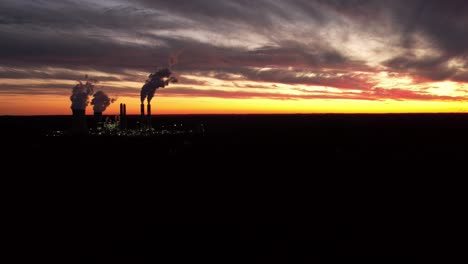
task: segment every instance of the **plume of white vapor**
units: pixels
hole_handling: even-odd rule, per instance
[[[100,113],[104,112],[109,105],[114,102],[115,102],[116,99],[110,98],[105,92],[101,91],[97,91],[93,96],[93,98],[91,101],[91,105],[93,105],[93,108],[94,112],[98,112]]]
[[[141,103],[143,103],[146,98],[149,104],[150,103],[157,89],[166,87],[170,82],[176,83],[177,79],[173,77],[171,77],[172,72],[169,69],[165,68],[166,69],[161,69],[156,72],[149,75],[148,78],[142,88],[141,91],[140,95],[141,99]]]
[[[70,97],[71,103],[72,101],[71,108],[73,110],[85,110],[89,102],[89,96],[91,96],[94,92],[94,83],[97,83],[97,80],[92,79],[88,79],[88,78],[87,74],[85,77],[86,81],[84,82],[80,81],[74,86],[72,90],[72,94]]]

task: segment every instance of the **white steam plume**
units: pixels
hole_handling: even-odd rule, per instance
[[[91,96],[94,92],[94,83],[97,83],[97,80],[92,79],[88,79],[88,78],[87,74],[85,77],[86,81],[83,83],[82,81],[78,81],[78,84],[75,85],[72,90],[72,94],[70,97],[71,103],[72,101],[71,108],[73,110],[85,110],[89,102],[89,96]]]

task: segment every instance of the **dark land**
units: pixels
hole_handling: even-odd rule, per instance
[[[261,161],[264,156],[256,156],[261,154],[274,159],[287,159],[292,157],[325,160],[335,160],[339,161],[373,159],[379,160],[389,159],[397,161],[418,160],[437,158],[466,159],[466,147],[468,143],[468,114],[370,114],[354,115],[316,114],[318,115],[211,115],[157,116],[152,118],[152,126],[158,130],[164,129],[175,130],[172,125],[183,125],[184,129],[198,130],[200,124],[205,127],[203,135],[196,133],[177,136],[135,137],[130,138],[122,137],[46,137],[52,131],[70,131],[72,116],[6,116],[0,117],[3,139],[29,151],[43,151],[50,155],[60,151],[71,152],[69,146],[77,142],[90,149],[97,145],[101,146],[101,158],[112,160],[117,149],[124,150],[130,153],[142,152],[150,156],[153,152],[163,156],[180,158],[195,154],[194,159],[207,156],[216,157],[224,155],[247,161],[254,157]],[[136,128],[139,116],[129,116],[129,128]],[[93,128],[93,117],[88,115],[88,127]],[[166,151],[168,147],[172,147],[171,151]]]
[[[7,177],[20,182],[21,195],[13,201],[23,204],[16,208],[22,216],[18,221],[26,231],[33,234],[41,254],[68,252],[67,262],[88,263],[154,263],[169,259],[172,264],[187,261],[227,263],[323,263],[354,260],[366,263],[415,262],[427,255],[424,251],[442,232],[450,232],[451,220],[439,221],[440,217],[456,220],[463,187],[458,180],[465,178],[468,153],[468,114],[434,114],[342,115],[324,114],[320,115],[223,115],[155,116],[152,120],[153,127],[160,129],[178,124],[185,128],[196,128],[203,123],[204,133],[167,134],[150,137],[86,136],[49,136],[51,131],[67,131],[71,125],[71,116],[0,117],[5,165],[12,170]],[[137,116],[129,118],[129,128],[136,126]],[[43,242],[51,238],[53,242]]]

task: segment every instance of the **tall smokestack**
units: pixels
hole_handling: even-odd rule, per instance
[[[126,108],[126,104],[123,104],[123,128],[124,130],[127,129],[127,117]]]
[[[121,103],[120,106],[120,117],[119,128],[122,129],[124,128],[124,110],[123,103]]]
[[[168,69],[161,69],[156,72],[150,74],[142,87],[140,94],[140,98],[142,105],[143,103],[146,98],[149,105],[157,89],[166,87],[169,83],[173,83],[177,82],[177,78],[171,77],[172,72]]]
[[[151,105],[149,102],[147,105],[147,124],[148,128],[149,128],[153,127],[151,125]]]
[[[141,103],[140,108],[141,115],[140,116],[140,128],[143,129],[145,128],[145,112],[144,114],[145,110],[144,103]]]
[[[170,69],[164,68],[165,69],[160,69],[156,72],[150,74],[142,87],[140,94],[141,106],[141,118],[142,122],[141,124],[143,129],[147,125],[147,128],[151,128],[151,101],[154,96],[157,89],[166,87],[169,83],[173,83],[177,82],[177,79],[171,76],[172,73]],[[177,59],[178,55],[176,53],[169,61],[169,65],[171,66],[177,63]],[[145,121],[144,117],[144,100],[146,99],[148,104],[147,107],[147,116]]]

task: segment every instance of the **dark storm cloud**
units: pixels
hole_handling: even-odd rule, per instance
[[[467,62],[468,50],[468,3],[464,0],[449,0],[445,1],[435,0],[395,0],[391,1],[369,0],[318,0],[322,7],[331,8],[339,14],[356,21],[360,21],[371,30],[377,31],[388,25],[400,39],[399,46],[407,51],[385,62],[384,65],[396,70],[404,72],[408,71],[417,76],[421,76],[433,80],[453,79],[457,81],[467,81],[459,71],[468,71],[466,64],[463,68],[452,68],[447,65],[451,59],[458,58]],[[427,39],[429,47],[439,55],[415,58],[414,53],[418,46],[421,37]]]
[[[460,0],[439,1],[435,0],[418,0],[416,6],[417,15],[407,26],[408,28],[405,33],[409,35],[420,32],[426,35],[448,56],[456,56],[462,54],[466,54],[468,42],[468,21],[466,18],[468,15],[468,6],[466,1]],[[402,16],[401,14],[397,14],[397,18]]]
[[[248,0],[221,1],[203,0],[198,0],[194,1],[188,0],[169,1],[161,0],[137,0],[137,2],[148,8],[152,8],[162,10],[166,12],[192,18],[197,21],[204,21],[218,23],[220,20],[233,22],[252,23],[258,26],[271,26],[274,19],[283,18],[287,19],[291,17],[291,13],[289,11],[281,1],[258,0],[254,1]],[[318,11],[316,14],[319,15]]]
[[[340,46],[340,41],[349,39],[354,36],[356,28],[377,38],[397,36],[398,42],[389,48],[399,49],[387,60],[379,63],[390,70],[412,74],[416,79],[468,81],[468,18],[468,4],[461,0],[397,0],[391,1],[369,0],[293,0],[289,1],[271,0],[241,0],[221,1],[199,0],[145,0],[129,1],[121,0],[85,1],[72,0],[56,1],[50,0],[24,1],[2,0],[0,7],[0,78],[78,79],[70,71],[48,72],[37,70],[46,67],[54,67],[69,70],[96,70],[109,74],[104,80],[139,80],[127,71],[153,72],[157,66],[166,66],[170,54],[178,50],[184,49],[174,70],[179,74],[211,72],[214,78],[233,81],[241,80],[327,86],[346,89],[369,90],[376,85],[360,71],[371,73],[378,70],[369,67],[367,63]],[[426,40],[430,55],[425,56],[417,55],[421,47],[420,38]],[[180,79],[188,84],[203,85],[204,81],[189,79]],[[383,97],[392,95],[381,92],[375,92]],[[453,59],[464,63],[452,64]]]
[[[312,46],[311,45],[305,46],[291,41],[283,43],[282,47],[265,47],[257,49],[245,53],[238,59],[244,61],[250,61],[250,66],[257,66],[259,67],[270,66],[321,67],[319,68],[334,67],[345,67],[352,62],[337,50],[332,48],[318,45]]]
[[[298,71],[279,69],[270,69],[272,70],[253,71],[249,71],[245,73],[246,78],[250,80],[269,82],[273,82],[289,84],[298,84],[311,85],[324,86],[347,89],[366,90],[372,87],[374,83],[368,79],[368,76],[360,73],[351,73],[329,72],[318,72],[306,73]]]
[[[408,100],[446,101],[462,101],[467,100],[463,97],[447,96],[441,96],[424,93],[421,93],[398,88],[389,90],[380,88],[376,88],[372,90],[361,93],[343,93],[317,92],[317,91],[300,94],[281,94],[268,92],[242,91],[230,91],[214,89],[212,90],[204,90],[192,88],[174,87],[173,88],[160,91],[160,96],[203,97],[247,99],[259,98],[285,100],[312,99],[341,99],[364,100],[370,100],[372,101],[386,99],[391,99],[399,101]]]
[[[466,79],[455,76],[460,76],[459,70],[463,71],[468,70],[468,65],[451,67],[449,64],[450,60],[457,59],[467,62],[468,52],[468,5],[466,1],[457,0],[441,1],[428,0],[422,1],[409,1],[409,9],[413,8],[414,12],[394,12],[394,22],[403,21],[401,34],[402,46],[408,49],[407,53],[403,55],[399,55],[385,63],[389,67],[403,71],[409,71],[414,74],[422,76],[432,80],[436,80],[453,79],[457,81],[466,81]],[[415,58],[414,52],[418,47],[418,35],[428,39],[430,45],[438,54],[435,56],[427,56],[420,58]],[[395,10],[404,10],[401,8]]]
[[[69,96],[70,94],[70,89],[76,84],[11,84],[4,84],[0,83],[0,94],[9,95],[7,94],[26,95],[46,95]],[[108,86],[97,85],[97,89],[102,89],[113,96],[132,96],[139,90],[131,87],[121,87],[117,88]]]
[[[343,99],[366,100],[377,100],[369,96],[357,94],[327,94],[323,93],[311,94],[282,94],[270,92],[257,92],[245,90],[246,91],[230,91],[214,89],[210,90],[205,90],[190,88],[174,87],[174,88],[161,91],[160,94],[162,96],[180,96],[184,97],[188,96],[199,97],[230,98],[245,99],[260,98],[269,99],[286,100],[309,99]]]
[[[88,71],[93,69],[78,69],[74,71],[69,71],[62,69],[53,69],[37,67],[25,68],[0,67],[0,78],[11,79],[43,79],[45,80],[49,79],[62,80],[77,80],[82,79],[86,75]],[[123,79],[113,76],[99,76],[99,81],[119,81]]]
[[[374,74],[371,72],[354,72],[330,70],[310,69],[293,68],[289,69],[281,68],[235,68],[214,71],[190,71],[189,74],[209,77],[227,81],[248,81],[263,82],[280,83],[294,85],[300,84],[305,85],[334,87],[344,89],[367,90],[374,86],[377,83],[369,77]],[[196,84],[200,83],[192,83]]]
[[[57,95],[69,95],[70,90],[73,85],[55,84],[36,84],[32,85],[10,84],[0,84],[0,94],[17,94],[40,95],[50,94]]]
[[[448,79],[456,74],[459,69],[455,68],[450,68],[448,67],[446,58],[442,57],[420,58],[422,59],[417,58],[411,54],[407,54],[404,56],[398,56],[391,59],[385,62],[385,65],[395,70],[398,70],[402,72],[406,72],[410,73],[427,78],[427,79],[434,80],[438,81]]]
[[[0,55],[3,59],[2,63],[13,65],[45,65],[71,67],[81,66],[108,67],[125,67],[134,68],[152,66],[149,62],[150,58],[157,59],[157,56],[153,57],[151,50],[132,44],[124,44],[89,36],[65,32],[60,33],[37,30],[35,33],[32,29],[30,32],[2,32],[2,42],[0,42]]]
[[[136,68],[144,68],[165,60],[171,50],[184,47],[190,47],[191,64],[196,64],[202,67],[207,64],[221,63],[225,60],[236,65],[244,65],[243,61],[237,61],[239,57],[249,60],[250,64],[307,63],[316,65],[324,61],[333,61],[337,64],[346,59],[337,51],[315,45],[313,54],[303,52],[304,46],[296,45],[293,40],[278,39],[268,30],[273,30],[271,22],[263,30],[260,26],[266,18],[293,18],[292,14],[288,12],[283,3],[272,1],[214,1],[140,1],[142,6],[131,3],[104,7],[76,1],[48,1],[26,2],[6,1],[1,3],[0,32],[2,39],[0,46],[0,56],[5,59],[2,63],[14,63],[73,66],[80,65],[106,66],[119,64],[123,67]],[[267,47],[251,51],[235,48],[224,48],[177,36],[166,36],[148,33],[148,30],[173,29],[196,30],[195,26],[205,26],[207,30],[220,34],[225,30],[234,29],[241,23],[249,23],[245,29],[262,34],[266,32],[275,48]],[[210,23],[214,19],[219,19],[225,23]],[[138,43],[140,39],[144,44]]]
[[[453,80],[461,82],[468,82],[468,69],[462,72],[457,73],[453,78]]]
[[[383,18],[389,18],[391,24],[401,36],[403,46],[412,46],[412,41],[415,34],[419,33],[423,34],[431,39],[433,44],[443,51],[448,55],[453,56],[461,54],[466,54],[468,42],[468,21],[466,18],[468,15],[468,5],[465,0],[448,0],[444,1],[436,0],[394,0],[390,1],[372,0],[318,0],[322,7],[332,8],[338,13],[351,18],[362,21],[367,24],[369,28],[380,27],[386,22],[380,20]]]
[[[97,1],[49,0],[26,1],[8,0],[3,0],[0,4],[0,25],[35,26],[39,26],[49,28],[58,28],[72,30],[96,28],[114,29],[140,29],[145,27],[150,28],[169,28],[175,24],[163,21],[157,18],[165,15],[156,9],[149,9],[138,7],[134,5],[116,3],[111,5],[101,5],[106,2],[112,3],[114,1]],[[158,20],[158,23],[153,23]]]

